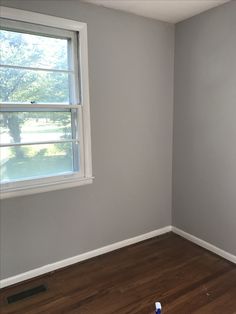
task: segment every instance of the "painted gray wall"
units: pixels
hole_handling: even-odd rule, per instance
[[[199,15],[176,25],[175,66],[175,94],[174,127],[173,188],[173,221],[174,225],[227,251],[236,254],[236,0],[227,4]]]
[[[171,224],[172,154],[173,86],[174,58],[174,26],[156,21],[87,4],[82,4],[75,0],[42,1],[9,0],[1,1],[2,5],[88,22],[89,58],[92,132],[93,168],[96,179],[92,185],[5,200],[1,203],[1,278],[5,278],[118,241],[157,229]]]

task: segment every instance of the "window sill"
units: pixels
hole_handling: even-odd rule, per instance
[[[94,177],[78,178],[71,177],[64,180],[59,180],[51,182],[32,183],[27,185],[24,184],[24,185],[16,187],[1,187],[0,195],[0,199],[5,199],[10,198],[27,195],[35,194],[52,191],[63,189],[65,189],[90,184],[93,182]]]

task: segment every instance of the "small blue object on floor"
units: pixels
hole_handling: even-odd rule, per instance
[[[156,302],[155,304],[156,310],[155,314],[156,313],[157,314],[161,314],[161,303],[160,302]]]

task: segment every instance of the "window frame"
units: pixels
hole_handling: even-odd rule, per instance
[[[78,32],[78,56],[75,57],[75,52],[77,55],[77,49],[72,45],[71,49],[74,56],[71,62],[78,62],[78,66],[79,72],[77,78],[75,78],[79,83],[79,96],[75,90],[74,92],[73,103],[68,105],[63,105],[59,104],[55,105],[54,109],[64,108],[65,106],[73,112],[73,107],[78,112],[77,119],[79,126],[80,163],[81,171],[77,172],[68,173],[39,178],[18,181],[1,184],[0,195],[1,199],[44,192],[78,186],[88,184],[93,182],[92,169],[91,146],[90,106],[89,95],[88,61],[87,34],[87,24],[73,20],[70,20],[58,17],[22,10],[0,6],[1,18],[10,20],[18,22],[25,22],[39,27],[39,34],[40,32],[40,27],[50,27],[62,30],[62,34],[68,32]],[[37,107],[41,107],[46,109],[49,106],[45,104],[37,105]],[[24,104],[18,109],[30,107],[31,105]],[[79,103],[76,103],[76,98],[79,99]],[[14,106],[8,105],[10,108]],[[22,31],[25,29],[22,26]]]

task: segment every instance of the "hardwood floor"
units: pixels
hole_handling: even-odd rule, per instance
[[[236,266],[172,233],[170,233],[83,262],[13,287],[3,289],[0,293],[1,314],[34,314],[53,313],[58,314],[62,313],[71,314],[110,314],[114,313],[121,314],[149,314],[154,313],[154,303],[159,300],[162,304],[164,314],[236,314]],[[12,304],[7,304],[6,300],[8,296],[36,286],[43,283],[47,285],[47,291]]]

